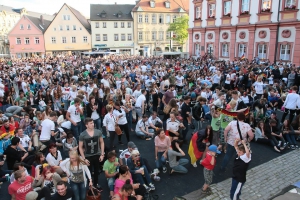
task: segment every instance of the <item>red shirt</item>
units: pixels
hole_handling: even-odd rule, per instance
[[[15,127],[13,125],[9,124],[9,131],[8,132],[10,132],[15,131]],[[4,133],[8,133],[7,132],[7,131],[4,125],[1,127],[2,134],[1,132],[0,136],[1,135]]]
[[[16,200],[25,200],[26,194],[33,190],[32,188],[33,178],[31,176],[27,176],[25,182],[22,184],[18,183],[16,180],[11,184],[9,185],[8,190],[9,194],[11,195],[15,195]]]
[[[213,170],[215,166],[216,162],[216,159],[214,165],[210,165],[212,164],[210,163],[212,159],[212,157],[207,151],[205,159],[203,160],[201,164],[207,169],[209,170]]]
[[[174,68],[175,71],[180,71],[181,67],[176,65]]]

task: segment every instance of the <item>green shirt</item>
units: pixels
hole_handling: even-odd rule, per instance
[[[85,78],[89,75],[89,71],[85,71],[83,74],[83,75]]]
[[[217,118],[212,117],[211,124],[213,130],[215,131],[219,131],[221,123],[221,116]]]
[[[18,106],[22,106],[21,107],[25,106],[25,104],[27,100],[26,96],[25,98],[24,96],[23,98],[17,97],[15,101],[18,102]]]
[[[117,73],[113,75],[115,76],[114,77],[122,78],[121,77],[123,76],[121,74]]]
[[[233,120],[233,117],[232,117],[222,114],[221,117],[221,128],[224,129],[226,128],[229,123]]]
[[[108,174],[112,174],[116,172],[117,166],[114,165],[115,162],[118,162],[118,158],[115,158],[117,159],[113,162],[108,161],[110,160],[106,160],[103,166],[103,171],[108,171]]]

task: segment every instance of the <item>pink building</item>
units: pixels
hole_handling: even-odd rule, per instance
[[[23,15],[10,32],[9,31],[8,37],[10,44],[10,50],[12,57],[20,57],[18,58],[24,57],[38,55],[36,56],[41,56],[45,55],[45,49],[44,36],[43,34],[51,22],[47,20],[44,20],[42,15],[38,18],[30,16]]]

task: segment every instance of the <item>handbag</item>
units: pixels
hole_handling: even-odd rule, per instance
[[[237,127],[239,134],[241,140],[243,140],[241,133],[241,130],[240,129],[238,119],[237,122]],[[252,153],[250,146],[250,144],[247,140],[246,144],[247,148],[248,148],[250,153]]]
[[[86,200],[101,200],[101,194],[99,190],[92,186],[93,187],[90,187],[86,194]]]
[[[122,134],[122,130],[120,128],[118,124],[115,125],[115,131],[117,135],[121,135]],[[116,121],[114,117],[113,116],[115,123],[117,122]]]

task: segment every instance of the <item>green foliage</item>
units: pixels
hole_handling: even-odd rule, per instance
[[[181,17],[176,19],[175,22],[171,23],[168,29],[168,31],[173,32],[175,36],[174,38],[172,35],[172,38],[173,40],[178,42],[179,44],[184,45],[185,43],[188,38],[188,28],[189,17],[186,15],[185,15]]]

